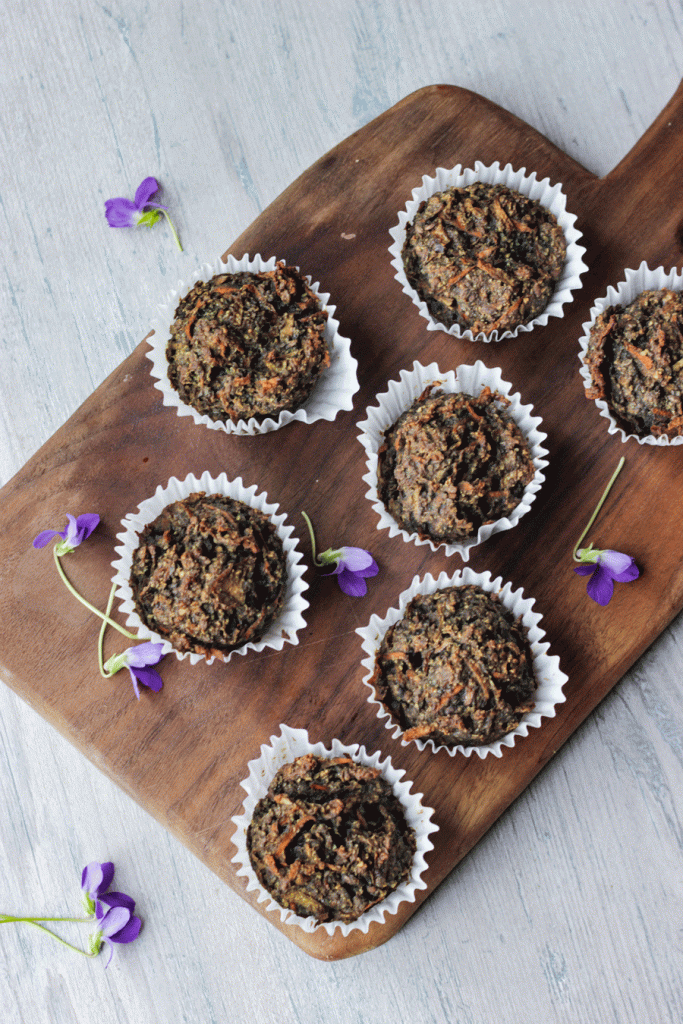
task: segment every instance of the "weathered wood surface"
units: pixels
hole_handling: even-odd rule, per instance
[[[322,153],[423,84],[449,82],[467,87],[514,112],[586,167],[604,176],[641,137],[683,77],[680,10],[644,0],[593,0],[577,6],[554,0],[476,0],[463,6],[387,0],[229,4],[222,0],[199,0],[193,5],[118,0],[114,6],[67,0],[59,6],[39,0],[32,5],[6,4],[0,14],[0,196],[1,206],[0,481],[8,480],[146,334],[155,305],[190,265],[213,257]],[[680,615],[398,934],[372,953],[332,963],[314,962],[257,914],[8,687],[0,687],[0,909],[77,910],[80,867],[94,857],[115,859],[119,886],[135,895],[145,926],[139,942],[118,951],[108,971],[25,928],[0,933],[3,1015],[9,1024],[101,1021],[110,1024],[220,1020],[341,1024],[394,1020],[422,1024],[516,1024],[520,1021],[679,1021],[683,1015],[680,963],[681,795],[683,791],[681,633]],[[103,219],[103,199],[128,193],[150,172],[158,177],[186,248],[179,254],[162,224],[151,231],[110,231]],[[54,631],[56,649],[45,672],[57,673],[62,633]],[[112,687],[130,688],[122,675]]]
[[[353,412],[341,414],[333,424],[296,425],[252,439],[207,432],[163,406],[151,380],[144,341],[3,490],[0,565],[2,674],[9,684],[241,894],[245,884],[234,876],[231,817],[241,806],[246,763],[282,722],[309,729],[313,742],[338,737],[389,753],[434,808],[440,828],[429,862],[427,894],[455,866],[683,605],[679,517],[665,512],[683,506],[683,450],[653,449],[607,436],[604,421],[585,400],[577,368],[577,342],[592,301],[629,266],[679,263],[678,215],[683,203],[680,169],[683,90],[679,91],[638,146],[602,181],[594,177],[520,121],[477,95],[454,87],[432,86],[414,93],[327,154],[283,193],[230,248],[235,255],[258,252],[295,262],[330,292],[344,333],[352,338],[361,387]],[[477,358],[498,366],[542,418],[550,452],[546,486],[516,529],[493,538],[473,551],[472,565],[514,583],[536,599],[551,646],[570,678],[559,714],[499,758],[469,759],[419,751],[392,741],[366,700],[356,627],[394,603],[416,573],[453,571],[460,561],[375,531],[375,516],[364,496],[364,461],[355,425],[377,393],[415,359],[447,369]],[[207,666],[166,659],[162,694],[144,693],[140,704],[97,674],[94,654],[99,623],[69,600],[55,600],[54,568],[48,552],[34,553],[29,542],[45,523],[59,522],[64,510],[100,512],[103,522],[94,538],[65,564],[75,583],[101,606],[106,602],[115,537],[121,518],[169,478],[207,470],[259,484],[287,512],[302,536],[301,508],[311,514],[322,544],[346,542],[371,548],[382,569],[363,602],[342,596],[333,579],[315,579],[309,570],[311,606],[300,644]],[[425,330],[424,322],[396,284],[386,251],[388,234],[413,185],[436,166],[471,165],[477,160],[523,166],[562,184],[588,243],[589,274],[563,317],[516,339],[486,346]],[[619,587],[607,611],[591,604],[569,561],[578,523],[585,521],[623,450],[628,462],[591,537],[632,554],[644,571],[638,585]],[[283,927],[291,939],[314,956],[331,960],[367,950],[389,938],[413,912],[420,899],[368,932],[343,936]],[[45,673],[57,624],[72,638],[60,653],[60,673]]]

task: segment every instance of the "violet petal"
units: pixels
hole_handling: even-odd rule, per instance
[[[370,565],[361,570],[356,570],[358,574],[363,577],[373,577],[379,573],[379,568],[376,562],[373,557]]]
[[[116,906],[111,908],[105,913],[100,922],[100,929],[104,938],[112,938],[127,924],[131,917],[131,913],[126,907]]]
[[[128,943],[134,940],[138,937],[142,923],[140,918],[135,916],[131,916],[128,922],[117,933],[110,936],[112,942],[121,943]]]
[[[139,211],[132,200],[123,197],[119,197],[105,201],[105,216],[110,226],[116,228],[132,227],[136,225],[139,215]]]
[[[587,584],[587,594],[601,606],[606,606],[612,598],[614,586],[612,577],[604,567],[598,564],[595,568],[593,573]]]
[[[103,874],[102,865],[98,862],[91,862],[83,869],[81,881],[81,889],[91,895],[97,893],[98,887],[102,884],[103,878]]]
[[[625,571],[631,564],[633,560],[629,555],[619,552],[611,550],[602,550],[599,556],[599,564],[603,565],[610,573],[613,577]]]
[[[343,547],[340,549],[341,561],[352,572],[359,571],[368,567],[374,562],[373,557],[367,550],[355,547]]]
[[[135,900],[127,894],[116,891],[100,894],[99,899],[102,903],[106,903],[108,907],[121,906],[129,910],[132,915],[135,907]]]
[[[573,571],[578,574],[584,576],[592,575],[595,569],[595,564],[581,564],[583,565],[576,566]]]
[[[619,582],[627,582],[632,581],[639,577],[640,571],[634,560],[623,572],[614,575],[614,579]]]
[[[109,948],[109,957],[105,966],[105,970],[110,965],[113,955],[114,949],[113,945],[111,941],[108,937],[103,936],[102,938]]]
[[[98,889],[98,895],[100,895],[110,887],[114,876],[115,870],[114,862],[105,862],[100,865],[102,872],[102,881]]]
[[[135,208],[140,211],[148,204],[151,197],[159,188],[157,181],[154,177],[147,177],[141,182],[136,191],[135,196]]]
[[[363,596],[367,593],[367,585],[364,578],[360,575],[344,569],[338,576],[338,581],[340,589],[348,595],[356,597]]]
[[[68,524],[67,523],[65,541],[73,547],[75,547],[79,545],[81,541],[77,519],[72,514],[67,514]]]
[[[134,669],[127,665],[134,690],[137,699],[140,700],[140,692],[137,678]]]
[[[164,644],[159,642],[154,642],[148,641],[129,649],[126,653],[126,660],[129,667],[139,667],[157,664],[163,657]]]
[[[138,682],[155,692],[159,692],[163,686],[163,681],[160,675],[154,668],[148,667],[129,667],[131,674]]]
[[[33,542],[33,548],[44,548],[54,537],[60,537],[64,539],[64,533],[54,530],[46,530],[39,533],[35,538]]]
[[[87,513],[77,516],[76,523],[80,537],[80,542],[88,538],[100,523],[100,516],[95,513]]]

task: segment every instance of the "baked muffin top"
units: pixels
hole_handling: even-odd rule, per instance
[[[287,579],[286,555],[274,525],[266,514],[242,502],[220,494],[208,495],[197,491],[184,500],[171,503],[140,533],[139,544],[133,556],[130,580],[136,609],[143,623],[166,639],[179,651],[191,651],[209,656],[221,654],[261,638],[283,606]]]
[[[421,203],[412,222],[407,225],[402,257],[407,278],[436,320],[448,327],[457,324],[474,332],[510,331],[532,320],[546,308],[562,275],[566,254],[566,239],[554,215],[539,203],[504,185],[477,182],[462,188],[452,187],[437,193]]]
[[[166,350],[168,380],[183,401],[214,421],[238,421],[252,418],[277,417],[282,410],[295,411],[304,404],[330,360],[325,331],[328,316],[314,292],[296,269],[279,262],[274,270],[260,273],[244,272],[219,274],[207,282],[199,281],[178,304]]]
[[[592,385],[586,394],[589,399],[605,399],[619,425],[640,438],[648,435],[674,437],[683,433],[683,294],[668,289],[642,291],[628,306],[616,305],[607,307],[597,318],[590,332],[585,361],[590,370]]]
[[[406,822],[402,805],[378,769],[356,763],[349,757],[323,758],[309,753],[280,768],[271,783],[267,795],[257,803],[246,837],[251,863],[259,880],[278,903],[303,917],[315,917],[318,922],[332,921],[352,922],[410,878],[416,846],[415,832]]]
[[[400,726],[406,740],[432,740],[438,745],[484,745],[495,741],[516,728],[524,715],[533,709],[536,687],[532,657],[525,628],[496,596],[475,585],[445,587],[430,595],[418,595],[410,601],[401,619],[388,629],[377,652],[372,682],[380,699]]]
[[[388,512],[404,530],[439,543],[452,543],[476,535],[479,527],[508,515],[521,501],[526,485],[534,478],[535,470],[527,440],[506,408],[509,400],[486,388],[476,397],[465,394],[434,393],[432,384],[385,433],[385,439],[378,452],[378,493]]]

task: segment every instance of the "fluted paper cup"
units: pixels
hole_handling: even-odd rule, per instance
[[[365,450],[367,471],[362,480],[369,486],[366,494],[379,518],[378,529],[388,529],[390,537],[399,536],[406,542],[429,545],[434,552],[442,546],[448,556],[458,553],[465,562],[469,560],[471,550],[494,534],[513,528],[530,508],[545,479],[543,471],[547,466],[548,450],[542,445],[548,436],[540,430],[542,419],[531,415],[534,406],[522,405],[520,393],[512,393],[512,384],[503,380],[500,368],[489,369],[480,360],[471,365],[462,365],[443,374],[436,363],[424,366],[415,360],[412,370],[401,370],[398,381],[389,381],[388,390],[375,397],[379,404],[366,408],[366,419],[356,424],[361,431],[359,439]],[[443,393],[463,393],[477,397],[486,386],[509,400],[508,412],[527,439],[535,469],[534,477],[526,487],[520,502],[510,514],[478,529],[477,534],[456,543],[437,542],[402,529],[386,509],[379,496],[377,484],[378,452],[384,440],[385,431],[405,412],[430,384],[437,384]]]
[[[240,784],[247,791],[242,813],[232,818],[236,828],[233,839],[237,852],[232,861],[240,866],[236,876],[242,876],[247,880],[246,890],[258,892],[258,903],[267,903],[266,910],[279,913],[282,923],[295,924],[308,933],[322,927],[331,936],[337,929],[345,937],[352,931],[359,930],[366,934],[373,920],[383,924],[386,914],[395,914],[402,902],[415,902],[417,891],[427,887],[422,877],[427,867],[425,854],[434,848],[429,836],[439,829],[432,821],[433,810],[424,806],[422,794],[411,792],[412,783],[403,779],[404,771],[393,767],[389,756],[383,759],[379,751],[369,755],[364,746],[343,744],[334,738],[328,748],[322,742],[312,743],[305,729],[295,729],[281,723],[279,736],[271,736],[269,745],[262,745],[260,757],[248,763],[249,776]],[[318,922],[312,917],[302,917],[278,904],[261,884],[252,868],[247,847],[247,831],[258,801],[266,795],[272,779],[282,766],[307,753],[329,758],[347,756],[358,763],[379,769],[401,804],[407,824],[415,831],[416,849],[410,877],[379,903],[372,907],[353,922]]]
[[[398,605],[389,609],[384,618],[373,614],[368,625],[356,630],[362,640],[362,648],[366,655],[361,662],[366,672],[363,681],[370,691],[368,702],[375,707],[378,718],[382,719],[394,739],[400,738],[401,745],[416,744],[421,751],[430,748],[433,753],[444,748],[452,757],[459,753],[468,757],[475,753],[482,759],[489,755],[501,758],[504,748],[513,747],[517,740],[527,736],[530,728],[541,727],[541,719],[555,717],[557,705],[567,700],[562,691],[568,677],[560,669],[559,658],[549,654],[549,643],[542,641],[546,633],[539,627],[543,616],[533,611],[534,599],[525,597],[521,588],[514,590],[510,582],[503,583],[502,577],[492,578],[490,572],[478,573],[466,566],[449,576],[443,571],[436,580],[429,573],[422,578],[415,576],[410,587],[399,596]],[[533,669],[537,684],[534,709],[524,715],[515,729],[493,743],[476,746],[436,744],[433,740],[405,740],[401,728],[380,699],[371,681],[374,672],[376,654],[388,629],[402,618],[409,603],[416,595],[430,595],[446,587],[476,585],[488,593],[496,594],[504,606],[520,619],[526,629],[533,661]]]
[[[259,642],[249,642],[221,656],[226,663],[235,655],[244,655],[250,650],[261,651],[266,648],[281,651],[286,643],[298,644],[297,632],[305,626],[303,614],[309,603],[303,596],[308,586],[303,577],[305,569],[292,525],[287,524],[286,513],[277,514],[278,505],[269,503],[265,492],[258,492],[256,485],[247,487],[240,478],[230,481],[224,473],[214,479],[207,471],[200,478],[190,474],[182,481],[172,476],[165,486],[159,485],[154,495],[141,503],[137,512],[130,513],[122,520],[123,532],[116,535],[121,544],[114,549],[119,557],[112,563],[115,573],[113,580],[122,613],[127,616],[126,625],[140,636],[164,644],[164,654],[172,652],[180,659],[189,659],[193,665],[204,658],[211,665],[215,658],[194,652],[182,652],[175,649],[168,640],[144,624],[136,611],[130,580],[133,555],[138,546],[141,530],[161,513],[168,504],[185,499],[192,493],[220,494],[242,502],[266,514],[274,525],[282,543],[287,561],[287,585],[283,608]]]
[[[246,255],[239,260],[230,255],[225,263],[220,259],[212,264],[203,264],[189,281],[179,281],[174,289],[169,292],[165,303],[158,306],[158,313],[152,324],[154,334],[147,339],[151,349],[146,353],[152,364],[151,373],[155,381],[154,386],[162,393],[164,405],[175,408],[179,416],[192,417],[195,423],[213,430],[219,430],[240,435],[252,435],[274,431],[292,422],[314,423],[319,420],[333,421],[340,411],[353,409],[353,397],[358,390],[357,361],[351,354],[350,340],[339,333],[339,321],[333,317],[337,306],[329,305],[330,294],[320,291],[319,283],[306,279],[328,316],[325,331],[330,357],[330,364],[322,373],[305,404],[294,412],[282,410],[277,417],[252,418],[235,422],[228,419],[216,421],[183,401],[168,379],[166,348],[171,337],[170,330],[178,303],[199,281],[207,281],[219,274],[245,272],[261,273],[275,269],[277,261],[275,257],[265,260],[258,253],[253,257]]]
[[[450,169],[438,167],[434,176],[424,175],[420,186],[413,189],[412,198],[398,215],[398,224],[389,231],[394,240],[389,249],[392,265],[396,271],[395,278],[426,320],[428,330],[441,330],[454,336],[474,341],[495,342],[546,324],[550,317],[564,317],[563,306],[572,301],[572,292],[581,287],[580,275],[588,269],[583,259],[586,249],[579,243],[582,237],[575,225],[576,216],[567,211],[565,194],[560,183],[551,186],[549,177],[539,181],[535,171],[528,174],[525,167],[515,171],[509,163],[502,169],[498,161],[488,166],[477,160],[474,168],[464,168],[459,164]],[[451,187],[466,187],[477,182],[504,185],[539,203],[554,215],[565,236],[566,254],[564,269],[547,306],[538,316],[511,331],[474,332],[457,324],[447,327],[433,317],[426,304],[407,280],[401,255],[406,235],[406,225],[412,222],[421,203],[436,193]]]

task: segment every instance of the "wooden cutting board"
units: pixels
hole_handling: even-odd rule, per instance
[[[0,522],[0,670],[4,681],[263,914],[234,871],[231,816],[241,810],[247,764],[283,723],[308,729],[312,741],[359,742],[390,755],[432,807],[439,827],[429,859],[428,890],[367,934],[329,938],[322,928],[309,935],[267,913],[266,917],[312,956],[330,960],[360,953],[389,939],[501,814],[683,606],[683,552],[679,527],[683,505],[683,447],[657,448],[607,435],[606,422],[586,399],[578,370],[578,341],[593,300],[644,259],[654,266],[682,266],[683,184],[683,86],[632,152],[605,179],[598,179],[512,115],[471,92],[450,86],[433,86],[414,93],[336,147],[289,187],[228,250],[235,255],[260,252],[297,264],[328,292],[360,368],[354,411],[311,426],[296,424],[263,436],[237,437],[203,429],[164,406],[150,378],[144,340],[2,491]],[[495,536],[474,551],[470,565],[502,576],[534,597],[552,648],[569,678],[559,713],[497,759],[433,754],[392,740],[368,703],[356,628],[394,604],[415,574],[453,572],[462,562],[376,531],[377,518],[364,496],[364,456],[355,427],[376,394],[416,359],[448,369],[478,359],[497,367],[543,418],[551,458],[545,485],[518,528]],[[79,590],[104,608],[119,521],[168,478],[206,470],[257,484],[291,517],[308,559],[310,548],[299,510],[312,516],[321,548],[345,543],[370,548],[382,569],[365,598],[353,599],[308,569],[310,607],[299,645],[195,667],[170,657],[163,663],[164,691],[135,700],[126,672],[111,680],[100,679],[95,655],[99,623],[66,593],[57,579],[49,549],[34,551],[30,542],[40,530],[65,524],[65,513],[99,512],[103,523],[65,564]],[[584,239],[590,269],[563,318],[499,344],[471,343],[426,330],[426,323],[394,279],[388,256],[389,230],[424,173],[477,160],[512,164],[562,183]],[[628,461],[590,537],[600,547],[612,547],[633,554],[642,570],[640,581],[616,587],[612,604],[602,609],[587,598],[584,580],[572,573],[571,549],[622,453]],[[126,641],[110,632],[108,654],[124,649]]]

